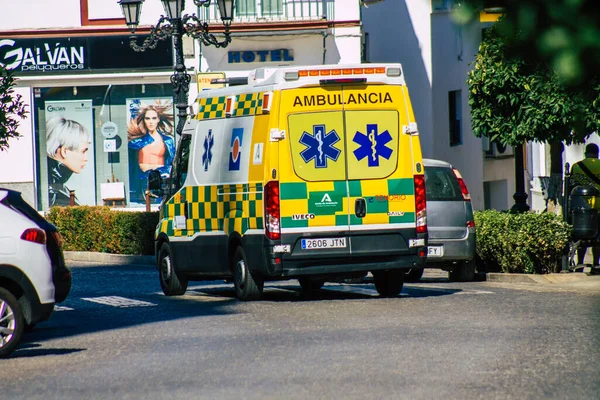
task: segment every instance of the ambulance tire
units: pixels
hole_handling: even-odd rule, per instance
[[[373,277],[374,283],[377,291],[381,297],[397,297],[402,290],[404,282],[404,277],[405,273],[404,270],[388,270],[384,271],[373,271]]]
[[[233,258],[232,269],[234,280],[234,284],[236,296],[239,300],[244,301],[258,300],[261,298],[265,282],[252,274],[249,268],[245,252],[240,245],[236,250]]]
[[[163,243],[159,253],[159,274],[160,284],[164,294],[167,296],[175,296],[182,295],[186,292],[188,284],[188,280],[177,275],[173,265],[168,243]]]
[[[3,307],[1,308],[5,315],[0,315],[0,326],[3,330],[0,339],[0,358],[8,357],[17,347],[19,344],[23,335],[25,322],[21,306],[20,304],[13,294],[0,286],[0,303]]]
[[[424,273],[424,268],[412,268],[408,270],[406,270],[405,277],[405,282],[418,282],[422,277]]]
[[[325,282],[324,280],[318,279],[313,279],[309,277],[298,278],[299,283],[301,287],[304,292],[315,292],[320,290],[323,286]]]
[[[449,280],[456,282],[469,282],[474,280],[475,274],[475,259],[468,261],[462,261],[457,264],[449,273]]]

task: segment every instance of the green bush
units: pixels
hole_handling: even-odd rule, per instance
[[[133,255],[152,255],[154,251],[154,234],[159,218],[159,212],[141,212],[113,211],[109,207],[78,206],[74,207],[52,207],[45,217],[58,228],[63,238],[64,245],[63,249],[67,251],[84,251]]]
[[[476,237],[476,250],[478,269],[487,272],[523,273],[535,273],[540,274],[558,272],[561,266],[561,257],[567,248],[571,235],[571,227],[558,216],[552,213],[528,213],[514,214],[492,210],[475,211]]]

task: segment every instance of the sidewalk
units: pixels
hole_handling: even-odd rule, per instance
[[[88,262],[104,264],[138,265],[142,265],[155,266],[155,260],[154,256],[141,256],[123,255],[92,252],[85,252],[65,251],[64,255],[66,262]]]
[[[600,275],[588,275],[589,269],[588,267],[585,272],[564,273],[557,273],[542,275],[494,273],[477,274],[476,280],[482,281],[501,283],[532,285],[547,285],[559,288],[590,290],[600,292]],[[119,265],[135,265],[155,267],[155,260],[154,256],[135,256],[88,252],[79,252],[65,251],[64,253],[67,263],[80,262]],[[447,279],[448,273],[439,269],[426,268],[423,277],[423,283],[430,279]]]

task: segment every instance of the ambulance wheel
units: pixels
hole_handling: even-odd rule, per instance
[[[0,288],[0,358],[4,358],[10,355],[19,344],[23,334],[25,323],[21,307],[17,300],[11,292],[3,288]]]
[[[399,295],[402,290],[404,282],[404,278],[405,272],[402,270],[388,270],[386,271],[374,271],[373,273],[374,283],[377,291],[381,297],[395,297]]]
[[[407,270],[405,274],[405,282],[418,282],[422,277],[424,272],[424,268],[412,268],[408,270]]]
[[[236,296],[239,300],[244,301],[257,300],[261,298],[264,286],[264,282],[256,276],[253,276],[249,268],[245,253],[242,247],[237,247],[233,259],[232,267],[233,271],[234,283]]]
[[[315,279],[308,277],[298,278],[299,283],[301,287],[304,292],[314,292],[318,291],[322,288],[324,284],[324,280],[319,279]]]
[[[474,280],[475,274],[475,259],[468,261],[462,261],[457,264],[449,273],[449,280],[457,282],[469,282]]]
[[[188,280],[180,277],[176,274],[173,264],[169,246],[167,243],[163,243],[159,253],[159,274],[160,284],[164,294],[167,296],[173,296],[182,295],[186,292],[188,284]]]

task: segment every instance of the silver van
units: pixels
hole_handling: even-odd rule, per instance
[[[476,243],[474,218],[470,195],[466,186],[458,170],[445,161],[424,158],[428,236],[428,243],[427,256],[425,268],[439,268],[449,272],[449,279],[453,281],[473,281],[475,272],[475,247]],[[423,274],[423,268],[416,268],[410,270],[406,275],[405,280],[409,282],[419,281]]]

